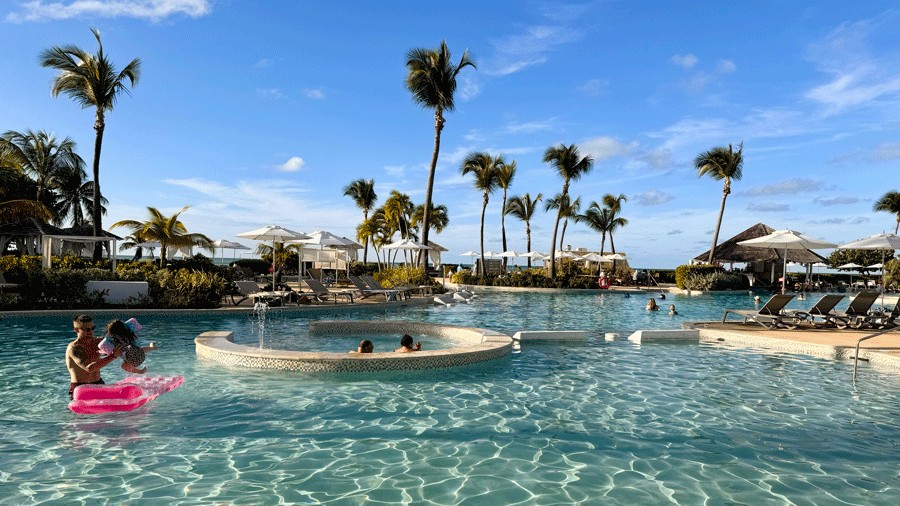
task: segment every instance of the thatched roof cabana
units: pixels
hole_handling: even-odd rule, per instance
[[[784,261],[785,250],[742,246],[738,242],[765,236],[776,230],[762,223],[758,223],[716,246],[713,262],[722,263],[750,263],[759,262]],[[787,261],[805,264],[824,262],[825,258],[808,249],[786,250]],[[693,259],[697,261],[706,262],[709,256],[709,249]]]

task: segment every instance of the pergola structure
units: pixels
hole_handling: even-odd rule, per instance
[[[0,224],[0,252],[5,251],[9,243],[14,243],[19,251],[28,255],[42,255],[42,266],[48,268],[52,266],[52,255],[60,255],[68,252],[81,256],[87,246],[99,242],[103,242],[114,271],[116,264],[116,244],[121,238],[111,233],[103,231],[103,237],[93,237],[92,227],[88,226],[75,227],[63,229],[48,224],[32,218],[13,223]]]

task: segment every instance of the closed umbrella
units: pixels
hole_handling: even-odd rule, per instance
[[[264,241],[272,241],[272,260],[273,264],[272,269],[272,275],[273,279],[272,288],[274,291],[276,274],[275,263],[275,246],[276,242],[284,242],[308,238],[306,234],[295,232],[277,225],[269,225],[264,227],[250,231],[237,234],[237,236],[253,240]]]
[[[837,245],[829,242],[813,238],[792,230],[777,230],[769,234],[756,238],[738,242],[737,244],[750,247],[769,248],[784,251],[784,263],[782,281],[782,293],[786,293],[787,254],[787,250],[820,249],[837,247]]]

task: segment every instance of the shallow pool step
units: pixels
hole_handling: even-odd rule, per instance
[[[587,331],[573,330],[575,331],[519,331],[514,334],[513,339],[520,341],[578,341],[585,342],[587,338]]]
[[[631,334],[627,340],[637,343],[664,342],[669,343],[675,342],[682,343],[699,343],[699,330],[639,330]]]

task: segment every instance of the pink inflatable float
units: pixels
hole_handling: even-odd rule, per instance
[[[116,383],[107,385],[81,385],[75,388],[72,401],[68,405],[69,409],[76,413],[83,414],[95,414],[119,411],[131,411],[143,405],[159,396],[180,386],[184,381],[184,376],[159,376],[155,377],[137,376],[130,376]]]

